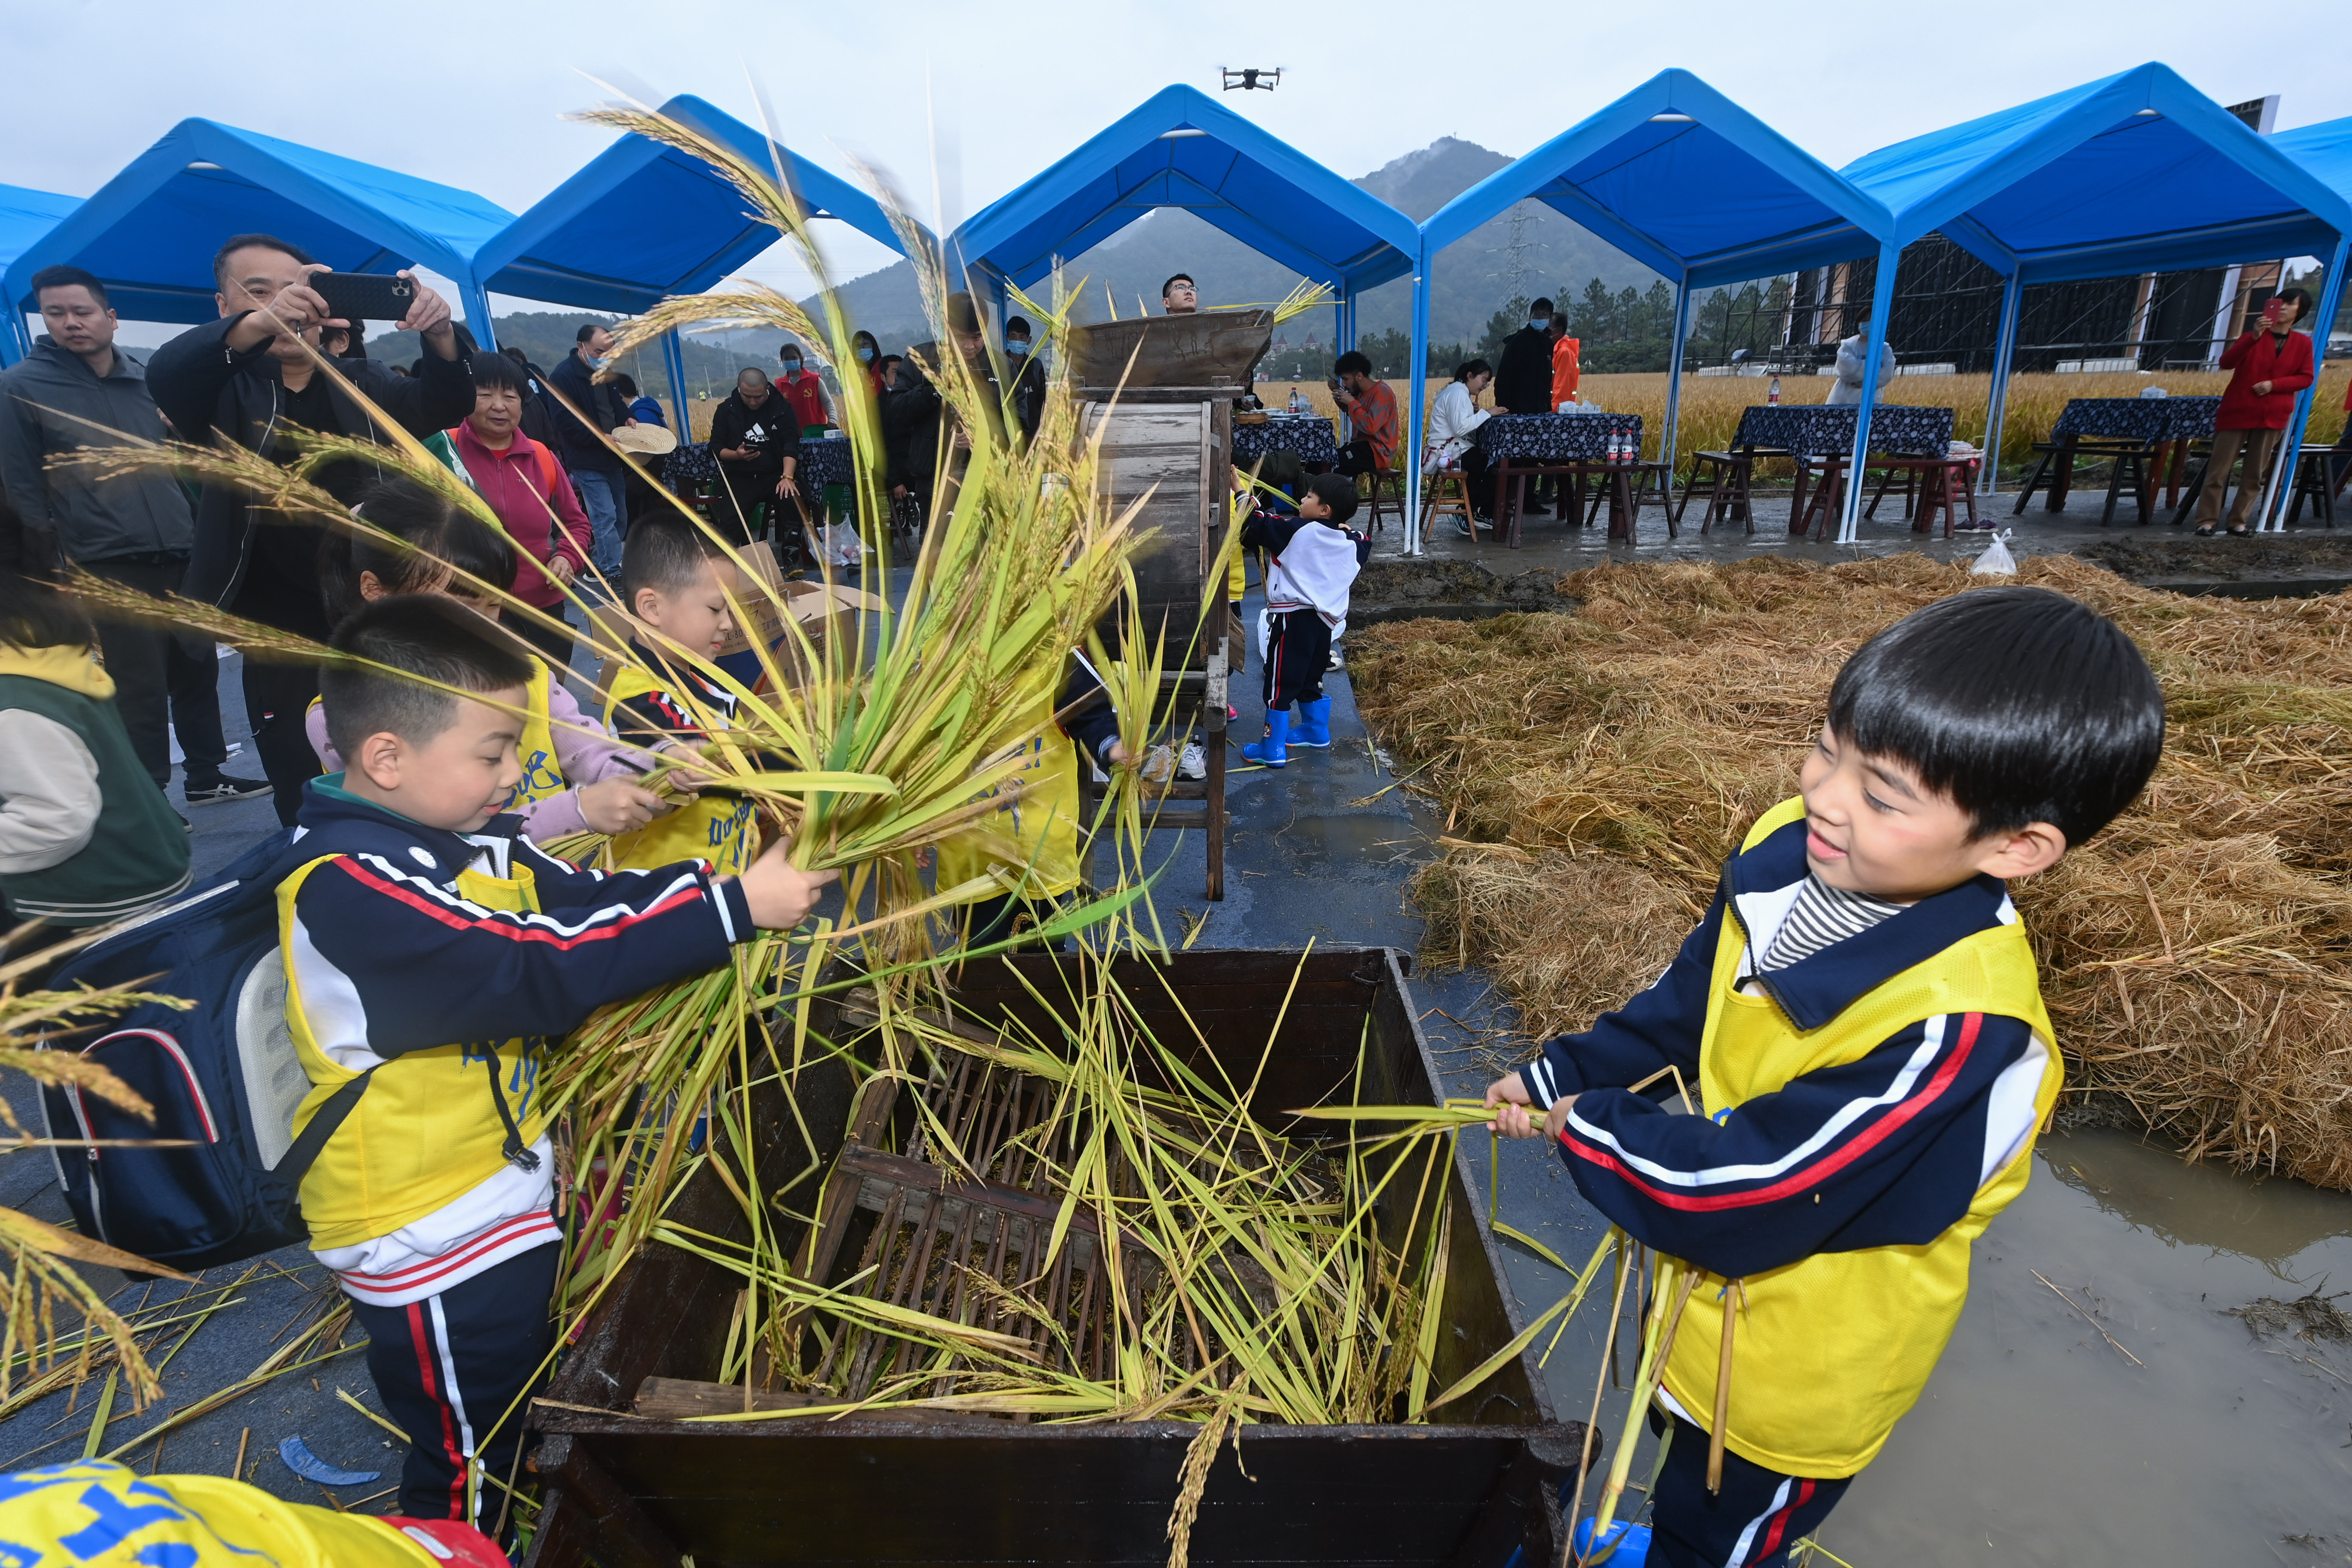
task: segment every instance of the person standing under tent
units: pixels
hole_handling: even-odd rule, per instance
[[[526,399],[526,374],[503,354],[483,352],[471,356],[478,399],[474,412],[448,434],[469,479],[497,517],[517,552],[517,572],[508,589],[517,598],[559,621],[567,621],[565,590],[584,567],[591,549],[592,526],[554,453],[521,432],[519,419]],[[507,627],[537,650],[558,675],[570,669],[575,637],[513,616]]]
[[[578,329],[574,349],[548,378],[557,394],[558,448],[594,528],[593,563],[607,582],[618,582],[622,544],[626,530],[626,462],[602,439],[615,429],[636,424],[613,385],[596,381],[597,374],[610,367],[614,343],[614,336],[604,325],[591,322]]]
[[[796,566],[801,557],[797,479],[800,432],[795,412],[776,394],[765,373],[753,366],[740,372],[735,391],[713,411],[708,448],[719,464],[729,504],[714,508],[714,523],[737,544],[748,543],[760,533],[762,508],[772,524],[780,562]]]
[[[120,321],[100,279],[79,268],[52,267],[37,273],[31,282],[46,331],[25,360],[0,375],[0,483],[22,517],[29,546],[24,565],[37,575],[68,562],[101,578],[158,599],[182,588],[194,542],[194,517],[187,495],[169,473],[152,468],[103,478],[87,468],[43,468],[47,459],[136,439],[161,443],[169,437],[140,363],[114,346]],[[185,795],[189,805],[234,801],[268,793],[267,782],[228,776],[217,689],[218,662],[210,637],[103,616],[99,636],[119,713],[140,763],[160,788],[169,789],[171,736],[175,728],[185,755]]]
[[[1554,368],[1554,330],[1557,315],[1549,299],[1538,298],[1529,305],[1527,324],[1505,337],[1492,378],[1496,413],[1536,414],[1549,412],[1554,406],[1550,395]],[[1551,487],[1549,479],[1538,479],[1527,501],[1529,512],[1541,515],[1549,510]]]
[[[2293,414],[2298,394],[2315,382],[2315,362],[2311,337],[2291,330],[2309,311],[2309,296],[2301,289],[2289,289],[2273,297],[2263,307],[2259,322],[2221,353],[2220,366],[2233,373],[2218,411],[2210,456],[2203,478],[2198,504],[2196,535],[2213,536],[2232,464],[2242,454],[2244,458],[2237,492],[2230,510],[2227,531],[2232,537],[2250,537],[2252,508],[2261,493],[2283,431]]]
[[[1565,315],[1555,315],[1554,320],[1554,340],[1551,351],[1551,376],[1550,401],[1546,406],[1546,411],[1556,411],[1564,405],[1579,401],[1580,382],[1580,340],[1568,333]],[[1527,412],[1538,412],[1530,407]]]
[[[218,319],[178,336],[154,353],[147,377],[159,409],[184,440],[203,441],[215,434],[282,465],[299,455],[284,433],[290,426],[374,442],[385,438],[370,413],[320,374],[310,357],[322,326],[331,324],[327,300],[308,284],[313,273],[330,270],[285,240],[255,232],[227,238],[214,258]],[[331,631],[318,589],[320,527],[274,522],[234,486],[206,485],[200,499],[184,594],[246,618],[323,644]],[[474,384],[445,298],[417,280],[407,316],[397,328],[419,332],[423,349],[415,375],[401,376],[377,360],[343,359],[337,369],[382,414],[421,442],[466,418],[475,407]],[[305,712],[320,687],[316,666],[246,658],[242,678],[249,722],[281,823],[292,826],[318,761],[303,731]],[[330,465],[317,480],[346,503],[379,472],[374,464],[352,460]]]
[[[782,374],[775,386],[799,421],[799,437],[804,440],[820,438],[835,425],[820,375],[808,365],[798,343],[787,340],[779,352]],[[824,483],[817,496],[828,519],[836,520],[848,516],[851,510],[849,487],[844,482]]]
[[[1045,397],[1045,374],[1043,365],[1032,353],[1032,330],[1025,319],[1016,316],[1008,319],[1005,330],[1005,355],[1013,371],[1014,382],[1011,397],[1013,410],[1024,439],[1034,438],[1041,419]]]

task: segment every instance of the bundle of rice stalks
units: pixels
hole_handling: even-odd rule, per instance
[[[1910,554],[1828,566],[1759,556],[1730,564],[1612,564],[1572,574],[1560,587],[1581,603],[1578,614],[1370,627],[1349,651],[1361,707],[1385,742],[1444,804],[1456,847],[1418,886],[1433,916],[1432,958],[1494,964],[1537,1033],[1580,1026],[1656,972],[1711,896],[1720,864],[1760,811],[1791,793],[1840,664],[1867,637],[1916,607],[1973,585],[1965,569]],[[2018,580],[2070,594],[2118,620],[2148,657],[2165,688],[2170,721],[2165,762],[2138,804],[2053,872],[2013,889],[2034,938],[2074,1090],[2094,1090],[2197,1157],[2352,1188],[2352,1059],[2340,1047],[2352,1017],[2352,598],[2245,602],[2147,591],[2070,557],[2033,557]],[[1567,955],[1530,931],[1537,919],[1566,939]]]

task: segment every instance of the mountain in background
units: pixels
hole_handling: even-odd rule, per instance
[[[1183,209],[1167,208],[1150,214],[1095,248],[1066,262],[1066,277],[1086,283],[1076,306],[1082,321],[1118,316],[1158,310],[1161,281],[1179,269],[1194,275],[1207,305],[1278,301],[1296,284],[1297,276]],[[1646,291],[1657,275],[1547,207],[1525,202],[1517,236],[1526,296],[1581,297],[1596,277],[1613,293],[1629,287]],[[1475,345],[1485,337],[1490,316],[1507,302],[1505,282],[1513,224],[1507,212],[1439,253],[1430,309],[1432,342]],[[1447,136],[1353,182],[1419,222],[1511,161],[1506,155]],[[852,318],[889,348],[929,337],[909,266],[901,262],[850,281],[841,290]],[[1359,337],[1410,331],[1411,281],[1402,278],[1360,297]],[[1310,334],[1328,345],[1332,329],[1328,312],[1286,323],[1286,332],[1298,343]]]

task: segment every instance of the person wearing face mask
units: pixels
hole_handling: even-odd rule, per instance
[[[1553,304],[1549,299],[1538,298],[1529,305],[1527,325],[1506,337],[1492,380],[1493,413],[1547,413],[1554,407],[1550,395],[1553,368]],[[1528,488],[1527,511],[1534,516],[1548,513],[1551,500],[1551,481],[1539,478]]]
[[[878,342],[870,332],[861,330],[853,335],[853,353],[859,366],[866,374],[876,395],[878,400],[888,386],[883,366],[884,358],[879,350]]]
[[[1024,439],[1034,438],[1041,418],[1045,395],[1045,376],[1042,363],[1032,354],[1032,331],[1025,320],[1017,316],[1008,319],[1005,330],[1005,355],[1014,379],[1010,402]]]
[[[604,325],[592,322],[578,329],[574,349],[551,374],[548,381],[557,393],[557,429],[561,457],[577,486],[584,507],[593,524],[593,563],[607,583],[619,581],[621,550],[626,529],[626,463],[603,438],[614,429],[635,425],[614,386],[595,377],[610,367],[615,340]]]
[[[820,437],[834,422],[821,378],[807,363],[799,344],[787,340],[779,353],[782,374],[775,382],[775,389],[800,423],[800,434],[804,440]],[[846,518],[851,509],[847,485],[828,482],[816,496],[828,519]]]

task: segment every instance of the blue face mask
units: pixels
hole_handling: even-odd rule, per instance
[[[794,358],[789,358],[782,360],[782,366],[786,375],[792,375],[799,374],[802,368],[802,362]]]
[[[1529,328],[1540,331],[1548,331],[1549,327],[1549,319],[1543,317],[1531,317],[1528,321]]]
[[[856,352],[857,359],[862,363],[872,363],[876,356],[875,350],[866,347],[858,347]]]
[[[1008,356],[1014,357],[1025,356],[1029,351],[1030,344],[1023,340],[1008,340],[1005,345],[1005,352]]]

